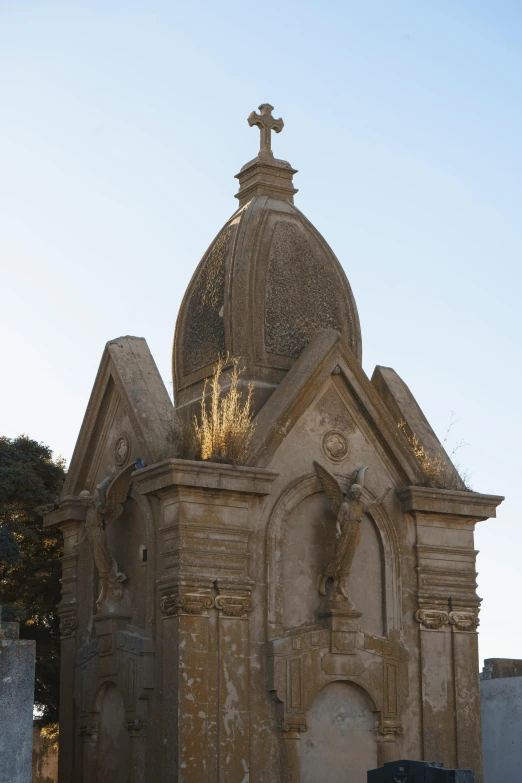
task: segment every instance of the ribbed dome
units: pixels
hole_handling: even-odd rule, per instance
[[[328,244],[301,212],[294,206],[292,177],[295,171],[287,162],[274,159],[270,151],[262,150],[257,158],[245,165],[237,176],[240,182],[239,198],[240,208],[227,222],[201,260],[188,287],[179,312],[174,339],[173,372],[176,406],[182,406],[200,397],[204,378],[210,376],[217,356],[227,352],[241,358],[246,368],[244,379],[255,383],[256,409],[261,406],[318,330],[331,327],[342,333],[356,357],[361,361],[361,340],[358,314],[350,286],[342,268]]]

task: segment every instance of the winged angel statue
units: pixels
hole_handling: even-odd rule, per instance
[[[98,609],[108,602],[119,602],[123,597],[123,588],[122,583],[126,580],[126,576],[118,570],[117,563],[108,550],[105,528],[111,522],[115,520],[120,516],[132,482],[131,474],[136,469],[134,461],[128,465],[115,476],[108,476],[98,485],[93,494],[86,490],[82,491],[79,496],[87,507],[84,534],[80,541],[74,546],[79,547],[86,539],[91,549],[101,582],[101,590],[97,600]]]
[[[380,503],[391,490],[391,486],[387,487],[383,494],[374,501],[366,502],[362,496],[365,474],[367,466],[358,469],[348,492],[344,493],[341,486],[335,476],[318,462],[314,462],[315,468],[321,483],[332,504],[332,509],[336,516],[336,535],[337,541],[333,558],[326,567],[319,581],[319,591],[322,596],[326,595],[326,586],[329,579],[333,579],[333,587],[329,598],[333,600],[340,598],[350,601],[348,589],[348,580],[353,560],[361,538],[361,531],[360,526],[363,514],[372,506]]]

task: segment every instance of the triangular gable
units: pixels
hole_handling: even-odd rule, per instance
[[[129,453],[129,459],[139,456],[149,464],[158,462],[172,455],[172,403],[144,338],[125,336],[108,342],[105,348],[70,465],[62,496],[78,493],[92,482],[118,408],[123,408],[138,454]],[[127,437],[128,433],[122,433],[123,437]]]
[[[340,374],[356,402],[359,412],[363,415],[383,449],[396,467],[405,484],[424,484],[427,478],[397,425],[344,339],[338,332],[328,329],[317,333],[255,418],[256,427],[250,451],[249,465],[267,467],[280,444],[306,410],[315,400],[332,373]]]

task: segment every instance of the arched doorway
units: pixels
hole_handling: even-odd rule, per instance
[[[308,730],[301,734],[299,745],[301,776],[301,783],[365,783],[367,779],[367,771],[377,767],[377,749],[375,727],[375,716],[372,703],[365,691],[351,683],[338,681],[328,684],[319,692],[307,714]]]
[[[105,686],[102,693],[99,714],[99,726],[97,764],[97,783],[129,783],[130,738],[125,723],[125,707],[121,692],[113,683]]]

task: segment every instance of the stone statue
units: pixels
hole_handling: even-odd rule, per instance
[[[393,487],[388,486],[384,493],[374,501],[367,503],[362,497],[364,478],[367,466],[358,469],[348,492],[344,493],[338,481],[332,473],[319,463],[313,462],[321,483],[332,504],[332,508],[337,517],[336,522],[336,536],[337,540],[334,557],[327,565],[319,581],[319,591],[322,596],[326,595],[326,586],[329,579],[333,580],[332,590],[329,597],[334,602],[338,599],[349,601],[352,608],[348,590],[348,581],[351,567],[361,536],[360,526],[363,514],[373,505],[380,503]]]
[[[126,580],[126,576],[118,570],[117,563],[108,551],[105,527],[120,516],[132,482],[131,474],[136,469],[134,461],[128,465],[114,477],[108,476],[98,485],[93,494],[86,490],[82,491],[79,496],[86,506],[85,532],[82,538],[75,546],[79,546],[87,539],[98,571],[101,584],[101,590],[97,600],[98,611],[108,604],[118,603],[123,597],[123,588],[122,583]]]

